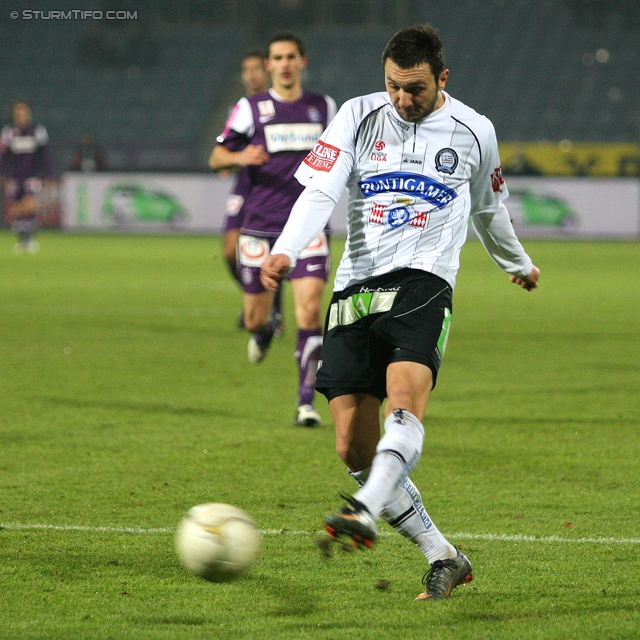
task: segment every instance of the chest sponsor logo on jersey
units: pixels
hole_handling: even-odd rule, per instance
[[[391,111],[387,111],[387,116],[394,124],[402,129],[402,130],[407,131],[410,129],[410,126],[400,120],[395,116],[393,114]]]
[[[502,185],[504,185],[504,181],[501,170],[501,167],[497,167],[491,175],[492,186],[492,190],[496,193],[500,192],[502,188]]]
[[[264,129],[267,151],[270,153],[285,151],[308,151],[314,148],[314,146],[322,133],[323,129],[321,123],[285,123],[281,124],[266,125]]]
[[[365,198],[385,193],[396,193],[418,198],[428,202],[439,209],[443,209],[451,203],[458,195],[455,190],[425,175],[402,171],[384,173],[359,181],[358,185]]]
[[[437,171],[452,175],[457,167],[459,160],[458,156],[455,150],[450,148],[443,148],[436,154],[435,165]]]
[[[316,170],[329,172],[331,170],[338,158],[340,153],[340,149],[323,141],[318,141],[309,154],[304,158],[304,163]]]
[[[275,106],[272,100],[268,100],[264,101],[258,101],[257,104],[260,122],[263,123],[267,121],[272,119],[276,115]]]
[[[16,154],[25,153],[32,153],[36,151],[38,147],[38,144],[35,136],[15,136],[10,139],[10,148],[12,152]]]

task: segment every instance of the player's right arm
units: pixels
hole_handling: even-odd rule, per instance
[[[264,148],[260,145],[249,144],[255,132],[255,125],[251,106],[247,98],[242,98],[236,104],[231,111],[222,133],[217,138],[217,144],[214,148],[209,160],[209,167],[215,171],[237,167],[252,166],[259,166],[268,162],[269,156]]]
[[[12,130],[10,126],[4,126],[0,134],[0,174],[4,174],[5,170],[5,164],[7,163],[7,159],[10,154],[10,141],[12,133]]]
[[[216,171],[237,167],[254,166],[259,166],[265,164],[269,159],[269,155],[262,145],[256,145],[250,144],[240,151],[233,151],[223,144],[219,144],[215,146],[209,159],[209,164],[210,168]]]

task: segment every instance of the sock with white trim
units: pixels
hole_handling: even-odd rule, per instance
[[[298,406],[309,404],[313,405],[316,372],[323,340],[321,329],[314,329],[310,330],[298,329],[297,343],[295,355],[299,371],[299,383]]]

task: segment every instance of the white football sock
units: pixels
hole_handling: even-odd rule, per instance
[[[423,505],[420,493],[411,480],[407,478],[402,486],[397,489],[392,500],[384,506],[380,516],[402,535],[416,544],[426,557],[429,563],[448,558],[455,558],[457,554],[456,550],[446,539],[432,521]]]
[[[456,550],[446,539],[438,529],[429,516],[425,509],[418,489],[408,477],[402,486],[397,487],[390,500],[382,509],[380,516],[402,535],[414,543],[426,557],[430,565],[437,560],[455,558],[457,554]],[[348,471],[361,486],[368,480],[371,467],[357,472]]]
[[[424,436],[424,427],[415,416],[402,409],[397,409],[387,417],[384,424],[386,433],[378,443],[368,479],[362,488],[354,494],[354,498],[363,503],[374,517],[378,518],[385,504],[389,502],[397,487],[403,484],[408,475],[415,467],[420,458]]]

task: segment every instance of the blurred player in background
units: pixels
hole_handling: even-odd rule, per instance
[[[539,273],[515,235],[503,201],[509,194],[501,175],[496,134],[490,121],[443,91],[448,77],[442,43],[436,31],[427,25],[399,31],[389,42],[383,54],[386,91],[348,100],[295,175],[306,186],[271,254],[263,263],[262,282],[269,291],[292,266],[305,246],[323,227],[346,185],[349,191],[348,237],[336,278],[317,375],[317,388],[328,398],[336,430],[336,449],[360,488],[341,510],[326,517],[326,529],[334,539],[345,535],[358,545],[372,546],[377,535],[377,520],[381,517],[420,548],[430,564],[419,600],[447,598],[456,586],[472,580],[471,562],[445,539],[426,512],[419,491],[408,477],[421,458],[424,435],[422,420],[446,345],[452,312],[452,295],[470,215],[475,229],[488,252],[515,284],[529,290],[536,288]],[[386,397],[384,436],[380,439],[380,408]]]
[[[244,320],[246,328],[253,333],[248,346],[249,360],[254,363],[262,361],[266,355],[274,334],[275,326],[271,309],[276,288],[267,292],[259,281],[260,267],[286,222],[292,207],[303,188],[294,177],[295,171],[335,114],[335,102],[330,97],[302,91],[301,77],[307,61],[302,41],[294,34],[280,34],[271,39],[267,51],[266,67],[273,87],[267,91],[239,101],[233,109],[210,159],[210,166],[215,170],[237,166],[248,168],[249,187],[242,209],[243,221],[238,244],[240,276],[244,290]],[[304,426],[318,426],[321,418],[313,406],[315,375],[322,338],[320,312],[322,291],[329,274],[329,246],[324,225],[305,247],[297,266],[286,277],[291,281],[298,329],[296,355],[299,371],[299,389],[295,423]]]
[[[37,217],[37,196],[42,188],[42,179],[53,176],[52,166],[48,148],[49,138],[44,126],[32,122],[32,114],[30,106],[23,100],[12,105],[12,124],[4,127],[0,135],[0,174],[6,176],[5,190],[8,202],[8,217],[18,237],[18,243],[14,246],[15,253],[29,252],[34,253],[39,250],[39,245],[35,238],[38,224]]]
[[[82,136],[71,162],[70,169],[74,171],[80,171],[88,173],[106,170],[107,166],[104,150],[98,142],[93,131],[88,130]]]
[[[230,272],[234,279],[242,286],[238,267],[237,246],[243,219],[242,208],[250,185],[248,167],[241,167],[238,172],[238,178],[236,184],[227,200],[225,215],[225,229],[223,239],[223,252]],[[264,56],[255,50],[246,54],[241,61],[241,79],[247,98],[265,92],[269,86],[269,76],[265,68]]]

